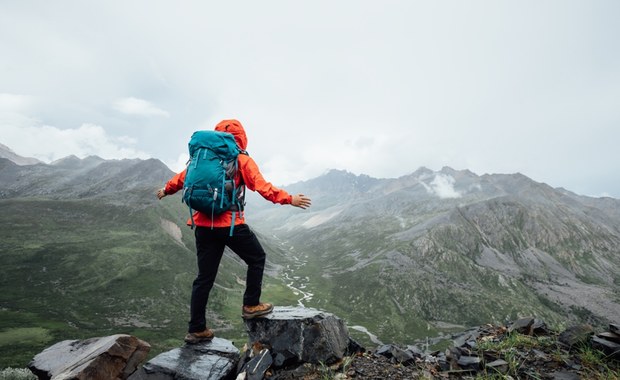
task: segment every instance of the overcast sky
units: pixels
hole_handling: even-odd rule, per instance
[[[144,1],[0,1],[0,142],[19,154],[49,161],[73,154],[82,157],[95,154],[105,158],[156,157],[178,171],[187,158],[187,142],[194,129],[211,129],[223,118],[237,118],[244,124],[249,138],[248,149],[269,181],[282,185],[318,176],[332,167],[379,177],[399,177],[424,166],[437,171],[444,166],[481,173],[522,173],[535,180],[586,195],[620,197],[620,0],[489,1],[358,1]]]

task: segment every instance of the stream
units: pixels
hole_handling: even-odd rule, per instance
[[[292,263],[286,265],[282,271],[282,277],[287,287],[292,290],[293,294],[299,297],[297,301],[298,306],[305,307],[307,302],[312,300],[314,294],[308,291],[308,285],[310,282],[310,277],[298,275],[300,268],[304,267],[307,263],[307,255],[296,253],[293,246],[290,246],[288,250],[291,254]],[[379,345],[383,344],[376,335],[373,334],[363,326],[355,325],[346,327],[366,334],[372,342]]]
[[[306,265],[307,261],[307,256],[301,257],[297,255],[292,255],[293,263],[286,265],[282,273],[283,278],[287,287],[293,291],[293,294],[300,297],[297,301],[297,304],[301,307],[305,307],[304,302],[310,301],[313,297],[315,295],[307,290],[310,279],[307,275],[303,277],[298,275],[299,269]],[[294,248],[290,246],[290,251],[294,251]]]

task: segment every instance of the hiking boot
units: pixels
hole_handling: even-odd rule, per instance
[[[267,303],[261,303],[255,306],[244,305],[242,309],[242,317],[245,319],[250,319],[261,316],[271,313],[274,307],[273,304]]]
[[[212,329],[206,328],[204,331],[200,332],[189,333],[185,336],[184,340],[185,342],[190,344],[194,344],[207,341],[211,341],[214,337],[214,333]]]

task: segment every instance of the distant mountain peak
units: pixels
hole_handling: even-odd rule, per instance
[[[19,155],[7,146],[0,143],[0,158],[4,158],[8,159],[14,163],[18,165],[34,165],[42,162],[36,158],[28,157],[24,157]]]
[[[324,176],[341,177],[355,177],[355,174],[352,173],[346,170],[338,169],[329,169],[324,175]]]
[[[50,164],[54,166],[68,166],[81,163],[81,159],[74,155],[70,155],[53,161]]]

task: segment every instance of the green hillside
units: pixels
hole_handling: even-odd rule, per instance
[[[152,202],[141,207],[120,206],[97,200],[50,200],[29,198],[0,200],[0,251],[3,269],[0,274],[0,367],[25,366],[34,355],[55,341],[122,333],[133,334],[153,344],[152,354],[182,344],[189,312],[189,295],[196,268],[192,231],[183,224],[187,215],[177,198],[166,199],[158,203]],[[245,268],[234,255],[227,254],[223,261],[209,305],[209,319],[219,335],[244,344],[240,312]],[[266,278],[266,296],[272,295],[279,302],[295,302],[292,294],[278,281]],[[178,241],[163,225],[182,234]]]

